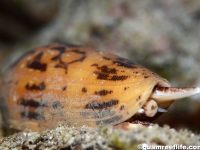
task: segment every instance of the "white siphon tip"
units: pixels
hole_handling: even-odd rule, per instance
[[[169,111],[160,107],[158,107],[157,112],[167,112]]]

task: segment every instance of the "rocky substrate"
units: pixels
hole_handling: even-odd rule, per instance
[[[46,149],[75,150],[84,149],[88,150],[99,149],[113,150],[115,149],[132,150],[137,149],[139,144],[151,146],[154,145],[171,146],[175,145],[195,146],[200,145],[200,136],[191,132],[187,130],[183,130],[177,131],[174,129],[172,129],[168,126],[160,127],[157,125],[149,126],[147,127],[139,125],[135,125],[131,130],[121,130],[110,126],[108,127],[90,128],[85,126],[81,127],[71,127],[60,125],[53,130],[47,130],[39,133],[37,132],[26,131],[13,134],[13,135],[6,137],[0,139],[0,148],[5,150],[10,149],[22,149],[26,150],[31,149]]]

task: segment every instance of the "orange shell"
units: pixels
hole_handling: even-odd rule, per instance
[[[89,48],[78,46],[63,44],[52,44],[29,52],[20,59],[6,71],[2,79],[0,88],[1,108],[2,115],[5,123],[13,128],[21,130],[26,129],[27,127],[35,131],[56,127],[58,122],[63,122],[69,125],[86,125],[94,127],[101,125],[116,125],[130,118],[142,107],[149,97],[153,89],[156,85],[165,86],[170,86],[168,82],[154,73],[139,65],[118,56],[104,52],[100,52]]]

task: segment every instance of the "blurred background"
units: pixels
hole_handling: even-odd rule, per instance
[[[101,51],[105,51],[116,54],[129,59],[140,64],[153,71],[165,78],[175,87],[187,87],[200,86],[200,1],[188,0],[153,0],[149,1],[133,0],[116,0],[114,1],[100,0],[29,0],[0,0],[0,59],[1,77],[4,70],[24,52],[34,48],[54,42],[61,42],[85,45]],[[170,107],[169,112],[162,115],[159,119],[154,121],[162,125],[167,124],[176,129],[187,128],[196,132],[200,132],[200,96],[195,96],[190,98],[181,100],[176,102]]]

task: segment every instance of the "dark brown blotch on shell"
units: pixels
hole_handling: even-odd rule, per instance
[[[28,99],[22,98],[18,100],[17,103],[19,105],[21,105],[25,107],[31,107],[35,108],[42,107],[47,107],[47,104],[44,102],[32,99]]]
[[[125,106],[123,105],[120,106],[120,111],[124,110],[125,108]]]
[[[103,90],[99,91],[96,91],[94,92],[96,96],[97,95],[104,96],[108,94],[110,94],[114,91],[110,90]]]
[[[98,66],[98,64],[94,63],[96,64],[92,64],[91,66]]]
[[[109,75],[107,74],[95,71],[95,72],[93,73],[97,75],[97,79],[104,80],[108,80]]]
[[[141,95],[139,95],[136,99],[136,101],[140,101],[141,99]]]
[[[126,80],[129,76],[123,75],[117,76],[119,75],[113,75],[109,76],[109,74],[104,73],[95,71],[95,72],[93,73],[97,75],[97,79],[103,80],[118,81],[122,81]]]
[[[41,83],[38,85],[34,84],[32,85],[26,84],[25,88],[28,90],[45,90],[46,85],[45,84],[43,81],[42,83]]]
[[[119,102],[119,100],[108,100],[110,101],[102,102],[90,102],[86,104],[85,108],[88,109],[103,109],[111,107],[117,105]]]
[[[110,68],[105,65],[104,65],[100,67],[97,67],[97,69],[104,73],[113,74],[117,74],[117,69],[113,68]]]
[[[122,76],[113,75],[110,80],[109,78],[109,80],[116,81],[121,81],[126,80],[129,76],[122,75]]]
[[[130,87],[124,87],[124,90],[126,90]]]
[[[41,52],[40,53],[36,55],[33,59],[27,62],[27,67],[31,69],[38,70],[42,72],[46,71],[47,65],[48,64],[40,62],[42,57],[44,54],[45,53]]]
[[[22,118],[30,119],[33,120],[31,119],[40,120],[45,120],[45,117],[43,112],[33,112],[24,111],[20,112],[20,114]]]
[[[65,64],[60,63],[62,64],[57,64],[56,63],[55,68],[58,68],[67,69],[68,66]]]
[[[88,91],[87,90],[84,86],[82,89],[82,93],[83,91],[84,93]]]
[[[67,86],[63,86],[62,89],[64,92],[67,88]]]

